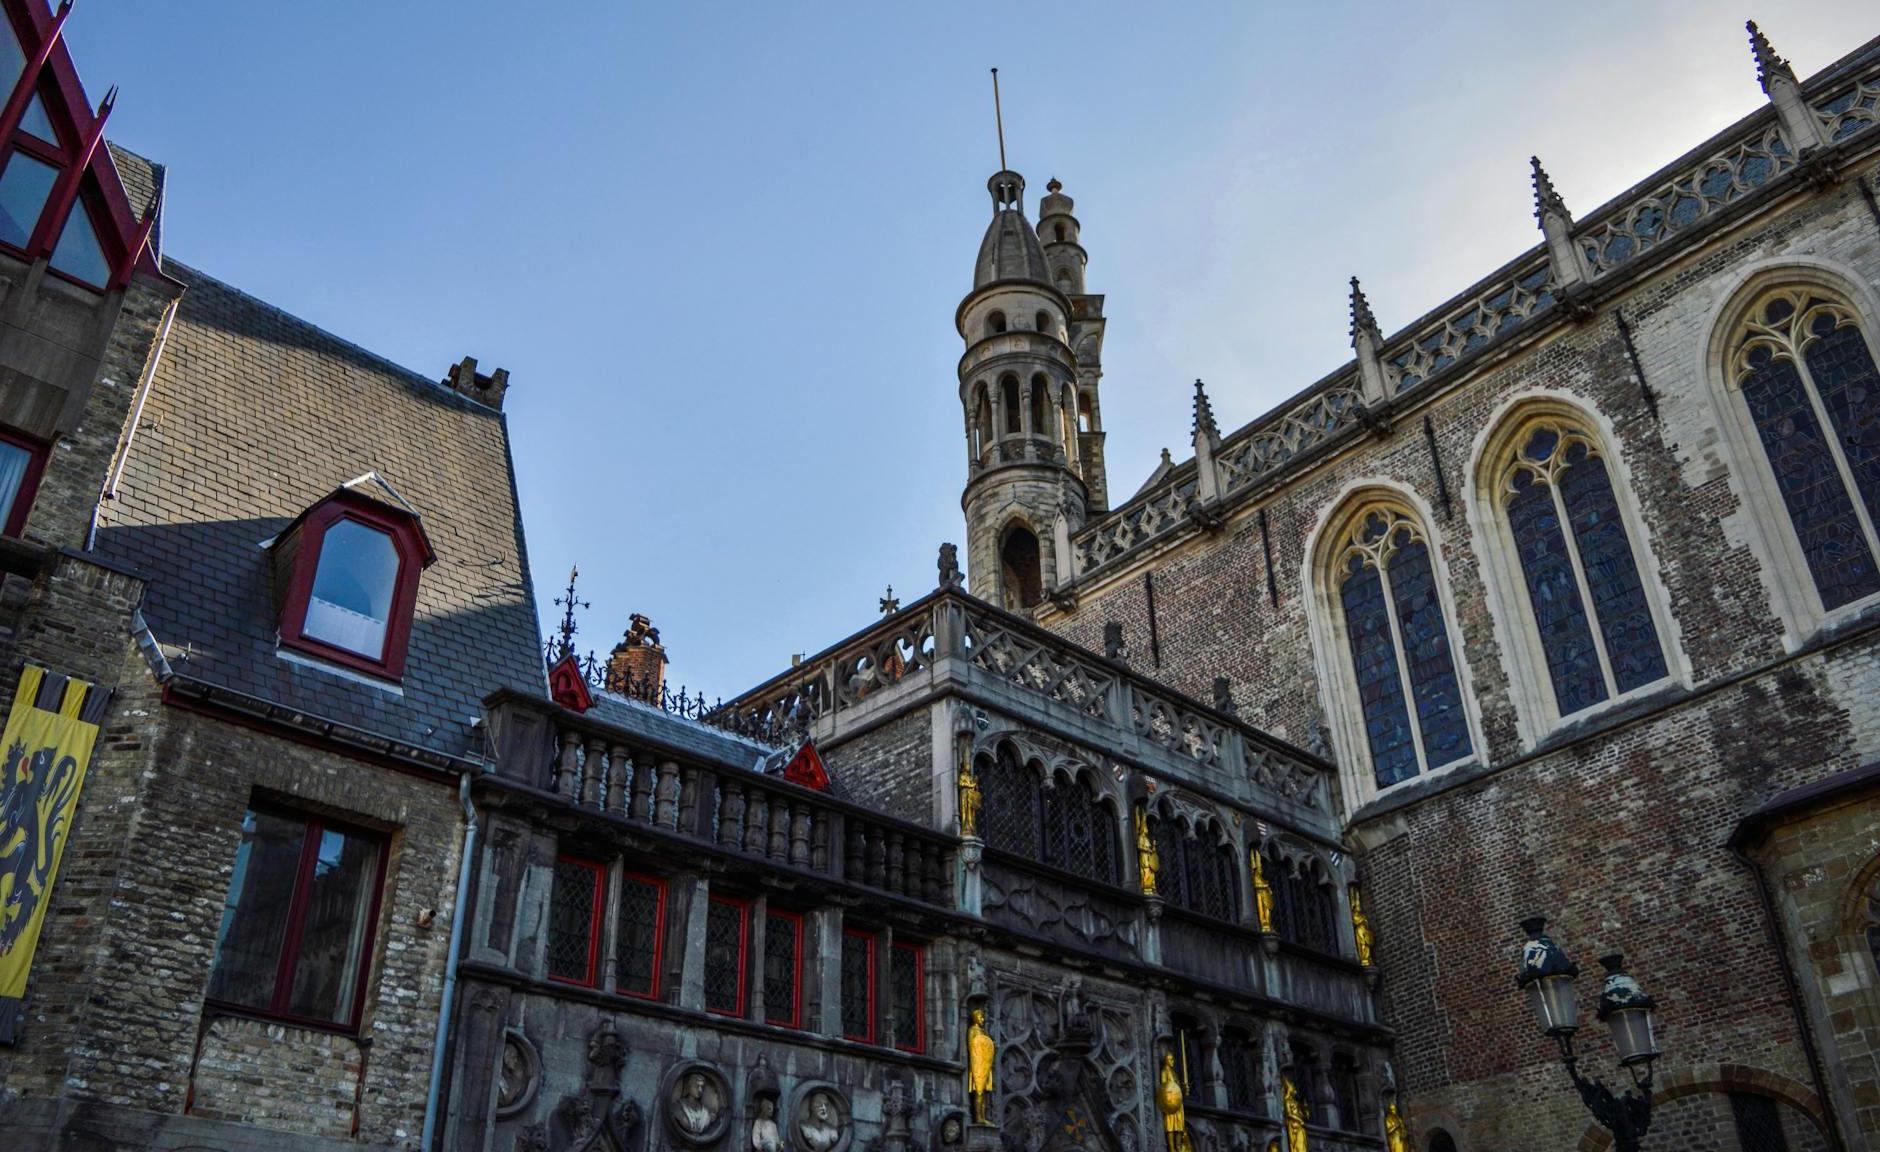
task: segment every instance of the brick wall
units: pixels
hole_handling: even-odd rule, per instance
[[[824,752],[825,765],[847,799],[900,819],[928,825],[934,820],[932,781],[935,770],[930,709],[922,708],[903,715],[855,739],[833,745]]]

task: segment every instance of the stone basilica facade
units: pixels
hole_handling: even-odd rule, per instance
[[[1109,491],[1100,400],[1105,317],[1070,196],[1053,180],[1032,219],[1017,172],[991,177],[992,215],[960,308],[966,562],[942,546],[935,590],[714,708],[666,691],[661,636],[642,616],[603,660],[572,651],[574,587],[561,639],[541,643],[502,408],[534,395],[466,358],[437,377],[400,368],[184,264],[162,249],[163,167],[107,143],[60,34],[70,10],[0,0],[0,72],[20,58],[0,120],[0,685],[11,702],[0,811],[0,1148],[535,1152],[1486,1152],[1607,1147],[1512,984],[1531,914],[1582,961],[1616,949],[1658,1003],[1651,1150],[1880,1150],[1880,663],[1880,40],[1803,80],[1752,27],[1752,63],[1768,104],[1598,209],[1575,216],[1534,163],[1537,246],[1388,336],[1352,282],[1352,362],[1242,429],[1223,433],[1197,383],[1191,459],[1165,462],[1126,500]],[[1591,1019],[1580,1037],[1586,1072],[1624,1080]]]

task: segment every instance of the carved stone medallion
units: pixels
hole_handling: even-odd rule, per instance
[[[496,1115],[500,1118],[514,1115],[524,1110],[534,1098],[540,1082],[540,1058],[534,1046],[519,1029],[511,1028],[504,1033],[497,1079]]]
[[[723,1073],[711,1065],[696,1061],[676,1066],[669,1074],[661,1094],[666,1125],[669,1132],[678,1142],[689,1147],[701,1148],[719,1144],[728,1129],[730,1120],[730,1087]]]
[[[835,1085],[825,1082],[809,1082],[797,1087],[790,1113],[789,1134],[792,1147],[798,1152],[847,1152],[852,1141],[853,1129],[849,1100]]]

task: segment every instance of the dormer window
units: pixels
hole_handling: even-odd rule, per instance
[[[281,645],[390,680],[402,676],[420,574],[435,559],[415,512],[377,474],[369,474],[340,489],[309,510],[274,541],[277,588],[281,588]]]

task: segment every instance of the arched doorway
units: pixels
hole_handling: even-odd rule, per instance
[[[1000,545],[1002,604],[1009,610],[1029,610],[1043,600],[1040,544],[1037,536],[1022,523],[1015,522],[1006,529]]]

